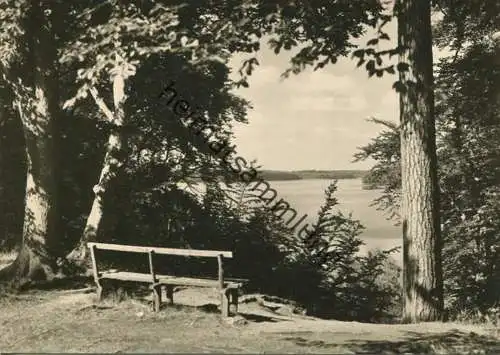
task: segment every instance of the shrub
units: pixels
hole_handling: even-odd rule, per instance
[[[400,269],[388,258],[394,250],[370,252],[365,256],[359,254],[360,246],[364,244],[359,236],[363,228],[359,221],[352,219],[352,215],[345,215],[337,209],[338,201],[334,195],[337,189],[336,181],[325,190],[325,203],[319,210],[314,229],[307,238],[298,239],[289,257],[289,263],[282,271],[284,279],[301,280],[293,284],[299,289],[289,288],[287,296],[293,298],[306,306],[309,315],[347,320],[374,321],[396,317],[399,307],[401,291],[399,281]]]

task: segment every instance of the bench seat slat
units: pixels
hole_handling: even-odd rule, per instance
[[[105,271],[100,273],[100,278],[103,279],[113,279],[117,280],[128,281],[145,282],[150,283],[152,282],[150,274],[132,272],[120,271]]]
[[[139,246],[125,245],[105,243],[92,243],[86,243],[90,249],[93,245],[97,249],[105,250],[118,251],[128,252],[149,253],[152,249],[156,254],[171,255],[186,256],[209,257],[216,257],[222,254],[224,258],[232,258],[234,254],[230,251],[205,250],[189,249],[181,249],[169,248],[157,247]]]
[[[171,283],[172,284],[186,286],[193,285],[191,286],[210,287],[218,287],[218,280],[210,280],[193,278],[181,277],[162,276],[157,278],[159,283],[167,284]]]
[[[179,277],[168,275],[162,275],[156,274],[157,283],[162,284],[169,284],[183,286],[216,287],[219,285],[218,280],[203,279],[199,278]],[[100,274],[100,279],[112,279],[126,281],[131,281],[148,283],[152,282],[150,274],[121,271],[105,271]],[[224,280],[225,287],[234,287],[241,286],[241,282],[228,280]]]

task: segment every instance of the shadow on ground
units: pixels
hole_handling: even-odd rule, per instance
[[[176,311],[185,310],[200,311],[204,313],[215,314],[219,314],[221,313],[219,305],[211,303],[207,303],[199,306],[194,306],[182,304],[178,304],[168,305],[162,304],[161,310],[178,310]],[[245,312],[238,312],[238,316],[244,319],[249,322],[256,323],[263,323],[265,322],[272,323],[288,321],[290,320],[275,317],[256,314]]]
[[[356,340],[347,342],[341,345],[355,354],[384,354],[388,355],[393,354],[500,354],[500,340],[471,332],[469,333],[455,330],[443,333],[424,335],[420,333],[412,332],[407,332],[397,340]],[[336,341],[335,332],[331,336],[332,342],[328,342],[321,340],[308,340],[303,337],[288,337],[283,339],[293,342],[297,346],[309,348],[311,347],[322,348],[337,348],[340,344]]]
[[[268,316],[259,315],[250,313],[245,313],[241,312],[237,314],[241,316],[251,322],[257,323],[261,323],[266,322],[275,323],[281,321],[288,321],[288,320],[276,318]]]
[[[150,296],[150,292],[147,288],[139,289],[135,288],[132,292],[118,288],[107,292],[103,302],[109,301],[116,306],[123,301],[127,299],[135,299],[137,303],[140,303],[152,310],[153,306],[151,301],[147,301]],[[191,305],[178,303],[170,304],[163,302],[160,307],[160,312],[169,311],[199,311],[203,313],[219,315],[221,312],[220,305],[210,302],[199,305]],[[289,320],[282,317],[274,317],[270,315],[257,314],[248,312],[243,312],[239,311],[237,315],[248,322],[257,323],[273,323],[289,321]],[[98,308],[95,304],[93,307]]]

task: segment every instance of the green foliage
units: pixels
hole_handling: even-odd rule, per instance
[[[500,303],[500,225],[498,218],[500,207],[498,198],[500,191],[498,184],[500,180],[500,150],[498,146],[498,136],[500,132],[499,110],[500,106],[498,99],[500,92],[497,84],[500,78],[500,67],[498,61],[498,49],[487,43],[470,46],[461,58],[455,62],[441,64],[438,79],[440,146],[439,152],[442,157],[441,173],[443,220],[443,228],[445,239],[444,257],[447,261],[445,269],[446,275],[445,284],[449,294],[448,305],[453,313],[466,310],[484,312]]]
[[[0,2],[0,18],[2,22],[2,29],[0,32],[0,66],[3,75],[6,75],[8,70],[12,67],[14,63],[20,61],[21,57],[23,42],[23,37],[25,33],[25,29],[23,20],[28,6],[28,2],[20,0],[16,1],[4,1],[6,0]]]
[[[251,202],[244,203],[237,209],[229,204],[224,189],[221,185],[213,183],[207,186],[207,191],[204,201],[204,210],[208,218],[204,219],[204,225],[193,226],[192,232],[199,235],[199,245],[216,249],[227,248],[234,251],[235,262],[231,264],[228,270],[233,276],[246,278],[250,279],[249,290],[269,291],[276,282],[281,282],[275,271],[278,266],[283,264],[286,255],[280,247],[280,241],[287,231],[283,226],[281,221],[264,208],[246,208]]]
[[[228,170],[210,148],[207,139],[230,145],[233,137],[231,129],[234,122],[245,122],[248,103],[230,92],[227,85],[229,81],[229,70],[226,65],[215,62],[206,62],[202,64],[191,64],[183,55],[154,55],[145,62],[131,82],[130,96],[126,105],[126,114],[130,116],[127,130],[133,132],[128,136],[130,156],[127,168],[130,174],[135,170],[139,176],[144,169],[150,169],[151,173],[159,177],[143,181],[144,187],[163,181],[176,182],[183,180],[188,181],[205,176],[228,176]],[[200,112],[208,121],[210,128],[198,135],[179,117],[172,112],[174,103],[168,104],[172,94],[167,97],[158,97],[164,88],[173,81],[177,95],[174,102],[183,99],[188,103],[192,111]]]
[[[248,3],[235,1],[229,18],[232,19],[236,39],[244,38],[243,42],[248,43],[252,36],[246,37],[242,34],[253,34],[257,39],[266,34],[272,36],[267,45],[277,54],[283,51],[299,49],[290,59],[290,67],[282,74],[286,77],[292,74],[297,74],[309,67],[315,70],[322,68],[329,64],[335,64],[340,56],[346,56],[358,48],[356,40],[366,33],[368,27],[378,28],[387,17],[381,14],[381,7],[376,1],[339,1],[326,3],[319,1],[298,1],[284,4],[278,1],[259,1]],[[242,75],[242,82],[246,82],[247,75],[251,75],[256,63],[254,58],[249,58],[244,62],[240,71]],[[259,47],[246,46],[243,51],[251,53]],[[372,42],[368,45],[377,45]]]
[[[399,206],[401,183],[400,152],[399,126],[395,123],[373,118],[368,121],[382,125],[385,129],[377,137],[372,139],[370,143],[364,146],[359,148],[359,152],[354,155],[354,161],[356,162],[364,160],[370,157],[376,161],[369,173],[364,176],[363,183],[367,188],[382,188],[383,190],[380,197],[376,198],[372,203],[377,209],[385,212],[388,218],[393,220],[399,224]]]
[[[107,80],[111,70],[124,62],[133,76],[138,67],[151,56],[169,53],[183,56],[195,65],[210,62],[227,63],[231,54],[235,51],[256,51],[255,42],[250,33],[237,32],[232,22],[239,12],[232,8],[232,1],[215,4],[211,2],[194,2],[172,1],[167,3],[152,1],[133,1],[107,2],[88,1],[84,3],[67,5],[68,18],[74,19],[71,29],[72,36],[66,36],[66,44],[61,51],[60,62],[64,65],[77,65],[78,69],[75,79],[78,87],[75,94],[65,102],[65,107],[72,107],[77,101],[86,97],[89,89]],[[238,8],[245,9],[245,4],[236,1]],[[256,22],[252,26],[259,27]]]
[[[477,1],[468,1],[436,0],[433,1],[435,8],[442,16],[442,20],[437,23],[433,31],[433,37],[436,44],[442,48],[449,46],[451,50],[455,50],[457,55],[466,48],[468,44],[476,44],[483,41],[490,36],[493,32],[498,31],[498,22],[500,19],[500,6],[497,1],[493,0]]]
[[[390,262],[389,256],[392,250],[371,252],[364,256],[359,253],[360,247],[365,243],[358,237],[363,228],[359,222],[337,210],[338,201],[334,195],[337,188],[335,181],[325,190],[325,202],[318,213],[314,229],[309,236],[299,240],[291,240],[289,246],[289,261],[281,271],[285,280],[301,280],[295,289],[280,289],[283,296],[291,297],[306,306],[309,314],[330,318],[350,320],[375,321],[396,316],[396,313],[388,314],[396,309],[400,296],[398,268]]]

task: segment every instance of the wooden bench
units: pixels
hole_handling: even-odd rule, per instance
[[[233,258],[233,253],[229,251],[201,250],[187,249],[180,249],[157,247],[136,246],[102,243],[87,243],[91,253],[94,280],[97,286],[97,294],[99,302],[102,298],[102,293],[103,289],[101,280],[107,279],[138,282],[151,284],[154,309],[157,313],[160,309],[161,301],[161,291],[164,286],[166,290],[167,300],[169,304],[173,304],[173,286],[182,286],[211,287],[219,290],[221,297],[221,312],[223,316],[229,316],[230,312],[230,307],[234,306],[234,312],[237,312],[238,304],[238,296],[239,290],[247,280],[241,279],[228,279],[224,278],[224,271],[223,264],[224,258]],[[156,274],[154,266],[153,259],[154,254],[199,257],[208,257],[217,258],[218,264],[218,279],[208,279],[200,278],[180,277],[169,275]],[[143,273],[113,270],[99,270],[97,263],[97,250],[104,250],[122,252],[144,253],[148,255],[149,267],[149,273]]]

